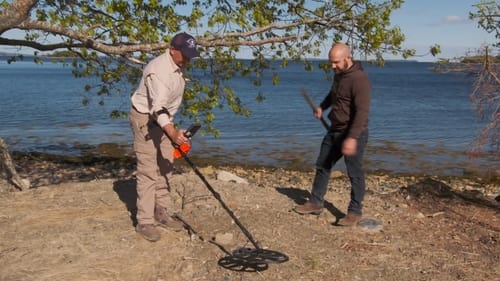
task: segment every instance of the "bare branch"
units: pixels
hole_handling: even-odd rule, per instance
[[[0,11],[0,34],[2,34],[6,31],[10,29],[14,26],[16,26],[25,20],[29,18],[29,13],[31,10],[38,2],[37,0],[15,0],[12,4],[8,6],[4,9]]]
[[[45,44],[42,44],[37,42],[25,40],[11,39],[0,37],[0,45],[11,46],[19,46],[30,47],[37,50],[44,51],[48,51],[55,50],[63,48],[80,48],[85,47],[83,44],[79,43],[72,44],[70,43]]]

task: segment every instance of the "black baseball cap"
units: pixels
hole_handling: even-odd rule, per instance
[[[176,49],[176,50],[180,50],[183,56],[190,59],[195,57],[199,57],[200,55],[196,47],[197,47],[196,41],[193,36],[190,35],[184,32],[183,33],[179,33],[174,36],[172,40],[170,45]]]

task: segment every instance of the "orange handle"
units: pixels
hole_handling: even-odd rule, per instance
[[[185,153],[186,154],[188,154],[191,148],[190,143],[188,142],[184,142],[186,143],[183,143],[179,146],[173,150],[173,155],[174,159],[178,159],[182,158],[182,154],[181,151]]]

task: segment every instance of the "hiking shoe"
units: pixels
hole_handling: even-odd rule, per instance
[[[298,213],[301,214],[311,214],[318,215],[322,213],[323,207],[324,206],[312,204],[309,201],[304,204],[295,206],[293,210]]]
[[[183,223],[174,217],[173,217],[168,213],[166,208],[160,207],[156,207],[155,210],[155,219],[158,225],[162,227],[170,229],[177,232],[182,230],[184,226]]]
[[[161,236],[159,231],[154,224],[137,224],[136,228],[136,232],[138,233],[145,239],[152,242],[155,242],[159,240]]]
[[[338,221],[337,225],[342,226],[353,226],[359,222],[362,218],[362,215],[353,213],[352,212],[348,212],[348,214],[343,218]]]

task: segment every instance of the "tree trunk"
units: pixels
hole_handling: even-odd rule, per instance
[[[7,145],[4,140],[0,137],[0,167],[3,175],[5,173],[7,177],[7,181],[11,183],[16,187],[22,191],[29,189],[30,184],[28,180],[24,180],[18,175],[7,147]]]

